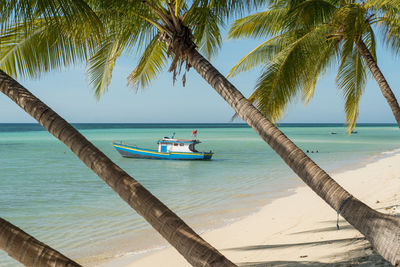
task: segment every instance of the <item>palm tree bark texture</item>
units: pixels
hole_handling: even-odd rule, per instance
[[[316,193],[336,211],[340,209],[340,213],[344,218],[367,238],[375,249],[387,260],[395,266],[400,266],[400,218],[393,217],[376,211],[354,197],[350,197],[351,195],[335,181],[288,138],[272,123],[259,112],[233,85],[200,54],[191,46],[184,51],[181,51],[187,61],[229,104],[241,118],[257,132],[265,142],[269,144],[301,179]]]
[[[73,127],[50,108],[37,98],[21,85],[5,73],[0,70],[0,91],[6,95],[40,123],[44,128],[70,148],[73,153],[91,169],[115,191],[125,201],[142,216],[173,246],[183,255],[188,262],[194,266],[236,266],[213,247],[205,241],[197,234],[181,219],[166,206],[139,183],[113,162],[82,135]],[[15,253],[8,251],[8,253],[15,255]],[[12,250],[13,248],[6,247]]]
[[[0,218],[0,248],[8,252],[9,255],[17,260],[27,266],[50,266],[55,267],[59,266],[80,267],[80,265],[62,254],[31,236],[2,218]]]
[[[377,63],[367,47],[364,42],[360,39],[357,43],[357,49],[364,59],[368,66],[373,76],[377,82],[380,88],[383,95],[387,101],[395,117],[397,123],[400,128],[400,108],[396,98],[393,93],[388,83],[380,69],[377,64]]]

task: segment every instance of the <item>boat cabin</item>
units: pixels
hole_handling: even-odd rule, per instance
[[[181,139],[174,139],[166,137],[162,138],[164,139],[158,141],[158,152],[168,153],[171,152],[190,152],[188,153],[199,152],[195,149],[195,145],[202,142],[197,140]]]

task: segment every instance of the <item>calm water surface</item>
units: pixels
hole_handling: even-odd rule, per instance
[[[199,232],[223,225],[252,212],[273,198],[288,194],[288,190],[302,183],[274,152],[248,126],[235,124],[76,124],[75,127],[109,157],[142,184]],[[106,258],[143,252],[165,244],[151,228],[100,179],[73,155],[66,147],[36,124],[0,124],[0,216],[6,219],[72,258],[89,265]],[[357,128],[358,133],[347,136],[342,125],[300,125],[281,125],[280,129],[303,150],[320,151],[309,155],[323,168],[329,171],[340,169],[400,147],[400,132],[395,125],[362,125]],[[190,138],[191,129],[198,129],[198,137],[203,143],[197,146],[198,150],[213,150],[215,154],[212,161],[179,161],[132,159],[123,158],[111,146],[112,140],[120,140],[149,148],[157,148],[156,141],[175,132],[177,138]],[[1,250],[0,255],[0,266],[20,266]]]

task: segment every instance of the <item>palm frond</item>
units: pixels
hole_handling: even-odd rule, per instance
[[[69,27],[65,30],[62,30],[58,21],[58,27],[52,27],[52,24],[49,25],[49,21],[40,20],[36,20],[31,30],[27,31],[24,24],[17,24],[9,28],[0,35],[0,68],[12,76],[17,77],[21,76],[25,77],[36,78],[40,77],[41,73],[47,72],[53,70],[58,70],[64,67],[87,60],[89,50],[95,46],[97,42],[97,38],[93,38],[89,35],[87,37],[83,28],[81,37],[75,32],[80,30],[78,26],[73,32]]]
[[[305,76],[303,80],[302,96],[302,100],[304,104],[308,104],[312,97],[313,97],[318,79],[321,75],[325,74],[327,68],[334,64],[334,60],[337,49],[339,45],[339,41],[335,40],[329,40],[331,41],[325,42],[323,46],[319,46],[319,53],[315,58],[310,58],[307,64],[311,64],[310,68],[308,68],[306,73],[304,73]],[[324,29],[328,31],[327,27]]]
[[[363,36],[363,40],[367,47],[370,52],[377,63],[376,46],[375,34],[374,32],[371,26],[370,26]]]
[[[295,41],[290,41],[287,46],[278,53],[268,62],[266,70],[259,79],[254,92],[249,99],[254,102],[259,110],[273,121],[277,121],[281,118],[288,103],[295,99],[299,92],[303,92],[303,99],[309,101],[314,91],[316,82],[321,73],[325,71],[326,67],[331,61],[331,48],[325,40],[326,31],[328,30],[328,26],[323,26],[313,30]],[[323,52],[322,54],[315,54],[316,49]]]
[[[396,54],[400,54],[400,5],[398,10],[384,10],[386,11],[383,15],[378,24],[378,28],[381,29],[385,42],[385,44],[393,50]]]
[[[247,1],[239,0],[200,0],[199,6],[203,6],[203,7],[207,6],[213,9],[214,13],[219,17],[224,19],[225,22],[236,18],[242,17],[246,13],[250,11],[256,10],[263,7],[266,7],[271,0],[245,0]]]
[[[220,29],[224,24],[223,20],[218,16],[214,12],[211,8],[205,7],[196,7],[193,11],[188,17],[188,21],[190,21],[190,25],[194,39],[194,43],[199,47],[199,51],[207,57],[210,58],[215,55],[218,51],[222,44],[222,39]]]
[[[297,28],[307,31],[311,29],[316,26],[330,22],[331,19],[337,8],[333,4],[328,1],[324,0],[307,0],[303,1],[289,1],[288,6],[288,10],[287,15],[284,19],[286,29],[293,29]]]
[[[262,64],[265,64],[266,59],[273,58],[275,54],[282,50],[283,47],[279,39],[285,39],[285,34],[277,36],[266,41],[262,43],[250,52],[239,61],[230,71],[226,77],[233,77],[237,75],[242,72],[248,71],[252,69],[257,67]]]
[[[88,25],[97,35],[101,33],[102,30],[100,21],[93,11],[84,0],[48,0],[44,1],[40,0],[23,1],[11,0],[2,0],[0,6],[0,30],[6,29],[16,23],[23,23],[24,27],[28,29],[34,26],[36,19],[50,20],[50,21],[54,28],[59,22],[63,24],[66,20],[70,26],[82,24]]]
[[[231,26],[228,33],[228,39],[237,38],[265,38],[271,35],[277,34],[285,29],[284,21],[286,20],[286,17],[289,10],[286,8],[282,9],[274,9],[250,15],[246,17],[236,20]]]
[[[400,0],[367,0],[366,2],[365,0],[364,6],[367,8],[375,9],[379,9],[390,10],[388,9],[394,10],[398,10],[400,7]]]
[[[102,45],[97,48],[97,50],[88,61],[87,74],[90,86],[94,90],[95,94],[98,98],[107,90],[111,82],[112,74],[117,58],[121,55],[124,46],[119,40],[115,40],[110,36]]]
[[[353,42],[354,43],[361,39],[364,33],[370,29],[370,25],[366,19],[368,13],[368,9],[358,4],[349,4],[351,5],[346,5],[337,9],[332,19],[332,27],[337,33],[341,33],[345,37],[347,42],[349,43]]]
[[[346,122],[348,126],[347,130],[349,135],[355,127],[359,112],[359,103],[361,96],[365,89],[366,79],[366,67],[364,62],[361,56],[356,48],[354,48],[353,53],[349,56],[344,57],[338,72],[337,79],[336,77],[338,86],[343,92],[345,102]]]
[[[259,78],[256,85],[254,93],[249,97],[249,100],[256,105],[257,108],[269,119],[274,122],[282,118],[284,112],[287,105],[297,94],[296,87],[286,86],[289,83],[281,83],[284,79],[284,72],[286,69],[281,65],[275,64],[271,64],[268,69]]]
[[[128,77],[128,85],[133,87],[140,88],[144,88],[148,86],[151,82],[163,69],[166,65],[168,60],[166,54],[166,49],[164,44],[158,41],[158,35],[156,35],[147,47],[139,61],[137,66]]]

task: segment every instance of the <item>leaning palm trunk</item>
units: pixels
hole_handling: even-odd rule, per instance
[[[241,118],[251,126],[281,157],[300,178],[315,192],[336,211],[341,210],[340,214],[352,225],[363,234],[383,257],[396,266],[400,266],[400,218],[398,218],[380,213],[374,210],[351,195],[337,183],[302,151],[273,124],[260,113],[241,93],[202,56],[192,46],[185,51],[181,52],[187,61],[232,107]]]
[[[59,252],[39,241],[22,230],[0,217],[0,248],[7,252],[12,257],[27,266],[50,266],[54,267],[61,266],[77,267],[82,266],[63,255]]]
[[[199,236],[181,219],[140,184],[114,163],[83,136],[74,128],[51,109],[5,73],[0,70],[0,91],[9,97],[42,125],[47,130],[53,135],[65,144],[91,169],[113,189],[116,193],[142,216],[173,246],[186,258],[186,260],[194,266],[236,266],[227,259],[214,248]]]
[[[382,93],[389,105],[396,120],[399,127],[400,127],[400,108],[396,98],[393,93],[389,85],[377,64],[377,63],[370,52],[368,48],[362,40],[357,41],[357,48],[359,52],[362,56],[367,64],[373,76],[377,82],[380,88]]]

